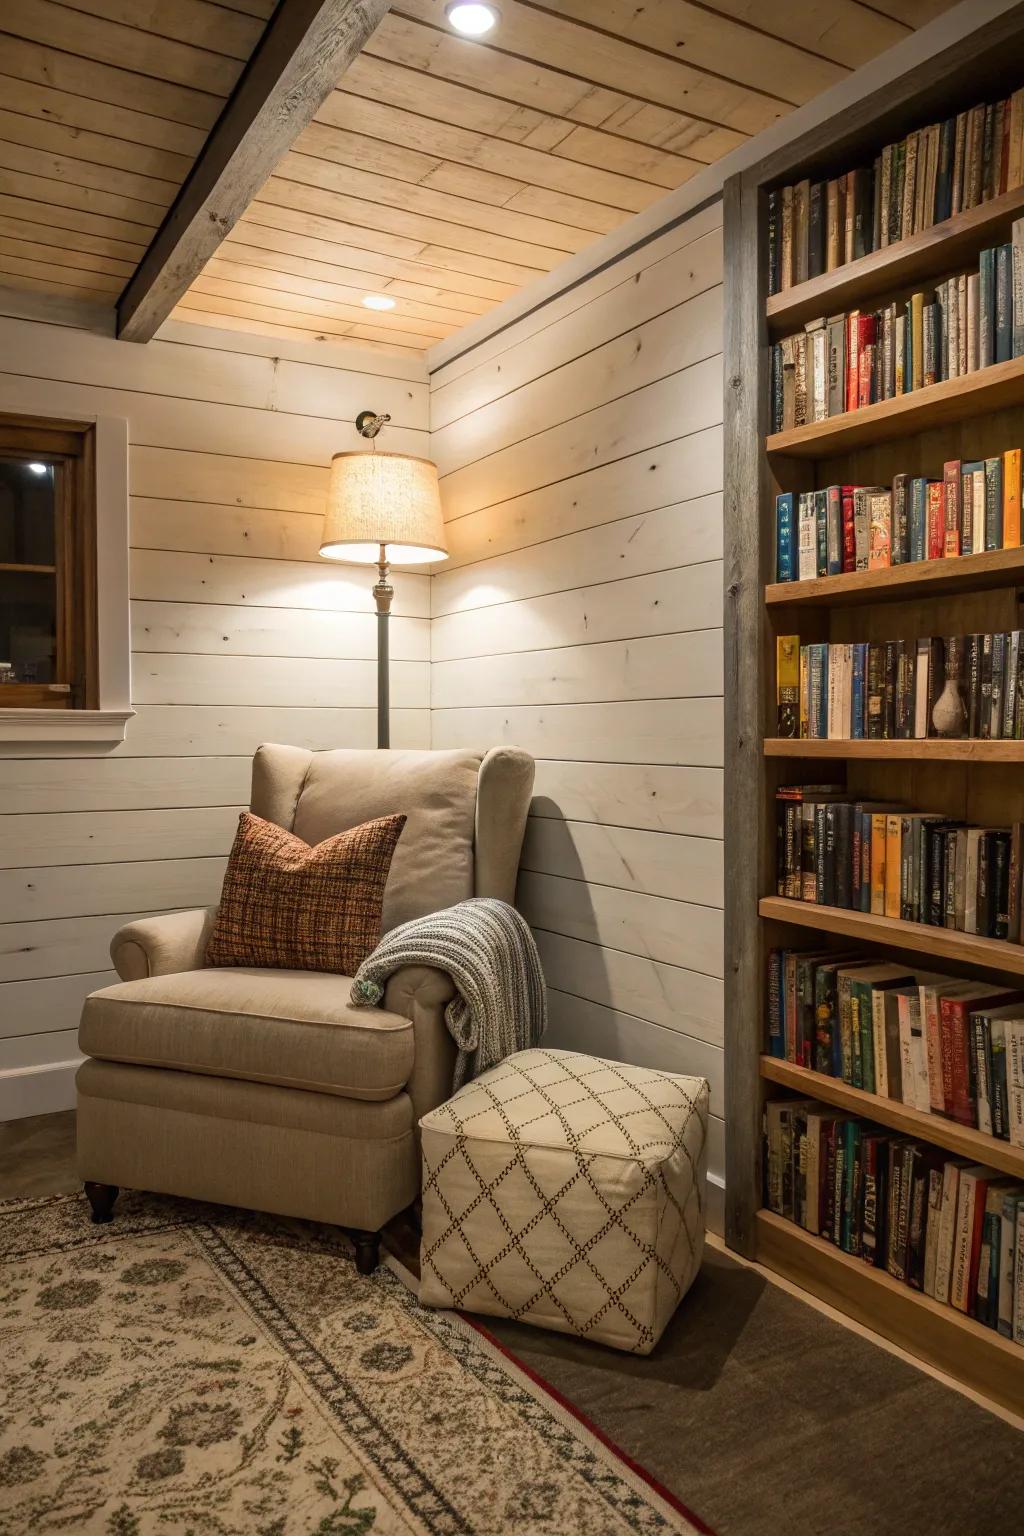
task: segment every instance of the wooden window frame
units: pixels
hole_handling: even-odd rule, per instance
[[[131,718],[128,553],[127,421],[97,415],[70,420],[46,414],[44,390],[36,399],[35,381],[27,381],[26,405],[43,407],[34,415],[0,412],[0,457],[56,461],[60,466],[57,482],[55,561],[57,577],[57,685],[5,683],[0,690],[0,755],[29,756],[100,751],[123,742],[127,721]]]
[[[0,708],[91,709],[97,705],[95,457],[95,425],[2,416],[0,420],[0,459],[27,462],[39,459],[57,466],[54,478],[54,556],[56,640],[55,678],[51,683],[9,683],[0,688]]]

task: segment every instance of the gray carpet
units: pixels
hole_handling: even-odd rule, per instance
[[[644,1360],[502,1320],[480,1319],[505,1347],[560,1392],[721,1536],[982,1536],[1004,1536],[1024,1530],[1024,1435],[962,1396],[807,1306],[715,1250],[709,1250],[700,1276],[652,1356]]]

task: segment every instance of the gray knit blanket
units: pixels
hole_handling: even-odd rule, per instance
[[[475,898],[401,925],[386,934],[371,955],[360,965],[353,982],[350,1000],[358,1006],[376,1006],[383,1000],[387,978],[406,965],[432,966],[449,974],[457,992],[445,1009],[445,1023],[458,1048],[453,1089],[518,1051],[539,1045],[546,1028],[546,990],[540,960],[531,931],[515,907],[494,898]]]

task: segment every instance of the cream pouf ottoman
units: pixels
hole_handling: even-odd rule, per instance
[[[498,1315],[577,1335],[639,1354],[649,1354],[697,1273],[702,1257],[709,1089],[707,1081],[542,1047],[517,1053],[469,1084],[422,1119],[423,1199],[420,1300],[427,1305]]]

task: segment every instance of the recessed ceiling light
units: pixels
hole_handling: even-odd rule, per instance
[[[465,36],[480,37],[491,31],[499,20],[499,12],[495,6],[485,3],[469,3],[469,0],[456,0],[446,7],[445,14],[451,26]]]
[[[29,462],[27,466],[28,470],[37,475],[45,475],[48,471],[48,466],[42,463],[36,462]]]
[[[381,311],[392,310],[395,306],[395,298],[382,294],[370,294],[363,297],[362,304],[369,309]]]

